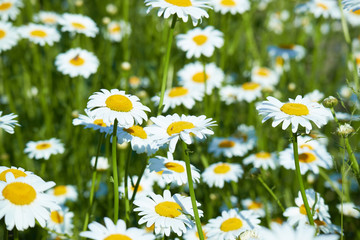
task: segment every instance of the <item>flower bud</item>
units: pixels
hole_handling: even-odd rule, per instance
[[[128,62],[122,62],[121,65],[121,69],[125,71],[129,71],[131,68],[131,64]]]
[[[324,99],[323,101],[323,105],[328,108],[332,108],[336,106],[338,104],[338,100],[334,97],[333,96],[329,96],[329,97]]]
[[[350,124],[346,123],[345,124],[338,127],[337,132],[340,136],[342,136],[346,137],[347,136],[355,131],[353,127]]]

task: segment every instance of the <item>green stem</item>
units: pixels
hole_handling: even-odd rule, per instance
[[[199,237],[200,240],[204,240],[204,237],[201,224],[197,206],[194,188],[192,179],[190,163],[189,154],[188,152],[186,143],[183,141],[182,142],[183,150],[185,158],[186,168],[188,182],[192,205],[194,213],[197,230]]]
[[[348,136],[345,136],[344,138],[345,146],[349,156],[350,162],[351,160],[351,168],[353,171],[358,182],[358,183],[360,187],[360,172],[358,163],[354,154],[351,146],[349,142]]]
[[[167,81],[169,64],[170,58],[171,49],[173,38],[175,25],[177,20],[177,16],[175,13],[173,16],[171,27],[169,31],[167,42],[167,47],[163,62],[164,66],[162,78],[161,93],[160,100],[158,108],[158,112],[157,115],[160,115],[161,113],[163,103],[164,95],[166,89],[166,85]]]
[[[311,211],[308,202],[305,192],[304,184],[303,182],[301,173],[300,168],[298,151],[297,134],[298,133],[293,133],[293,145],[294,157],[295,161],[296,173],[298,180],[301,194],[306,211],[310,224],[310,225],[314,226],[314,222],[313,217],[311,214]]]
[[[260,175],[258,178],[258,179],[260,182],[269,193],[274,199],[282,211],[283,213],[285,210],[283,206],[280,201],[271,189],[264,181]]]
[[[118,219],[119,209],[119,201],[118,185],[119,183],[118,176],[117,161],[116,154],[117,148],[116,150],[117,142],[117,138],[116,133],[117,135],[117,129],[118,121],[119,120],[115,119],[114,123],[112,139],[112,160],[114,188],[114,223],[116,224]]]
[[[14,238],[14,240],[19,240],[19,233],[17,229],[15,227],[13,230]]]
[[[144,173],[148,163],[149,158],[148,156],[144,165],[143,163],[143,167],[139,176],[135,185],[132,197],[131,198],[130,202],[131,202],[132,204],[135,199],[135,197],[137,193],[138,188],[140,184],[140,182]]]
[[[130,209],[129,204],[128,187],[128,174],[129,164],[131,160],[133,154],[131,146],[129,146],[129,151],[125,167],[124,181],[125,197],[125,219],[126,223],[129,223],[129,211]]]

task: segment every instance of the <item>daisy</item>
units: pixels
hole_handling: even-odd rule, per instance
[[[239,177],[240,178],[241,178],[244,172],[240,164],[234,163],[229,163],[220,162],[212,164],[210,166],[206,168],[202,174],[203,181],[210,187],[214,186],[219,188],[223,188],[225,182],[229,182],[232,181],[237,182]]]
[[[259,201],[258,199],[254,201],[249,198],[241,200],[241,203],[244,209],[247,210],[251,210],[260,217],[265,217],[266,214],[264,208],[264,204]]]
[[[107,39],[108,39],[113,42],[121,42],[124,36],[129,35],[130,35],[131,31],[130,23],[129,25],[127,22],[121,20],[119,21],[111,21],[107,26],[105,35]]]
[[[140,180],[140,181],[136,194],[135,199],[139,199],[147,196],[151,193],[153,192],[153,181],[146,176],[143,176]],[[128,199],[131,199],[134,193],[135,188],[135,184],[136,184],[138,180],[138,176],[135,176],[135,175],[130,178],[129,176],[128,179]],[[124,198],[125,194],[125,188],[124,181],[121,186],[119,188],[120,198]]]
[[[262,151],[264,152],[260,152],[253,154],[252,154],[244,159],[243,162],[245,165],[254,164],[252,165],[256,168],[262,168],[265,170],[272,169],[276,169],[276,168],[278,165],[278,160],[276,156],[276,153],[272,153],[266,152]]]
[[[78,125],[82,125],[86,126],[84,127],[85,129],[90,128],[94,130],[98,130],[101,132],[105,132],[109,131],[109,126],[106,125],[102,119],[96,117],[89,109],[85,109],[84,112],[85,110],[86,115],[79,114],[79,117],[74,119],[73,120],[73,125],[77,126]]]
[[[218,156],[222,155],[228,158],[245,156],[244,155],[248,152],[248,150],[247,146],[243,143],[242,139],[240,139],[233,137],[226,138],[214,137],[209,146],[208,151],[209,153],[213,153],[215,157],[220,157]]]
[[[342,4],[344,5],[344,9],[349,9],[356,10],[360,9],[360,2],[359,2],[356,0],[342,0]]]
[[[243,144],[248,150],[249,151],[253,149],[256,145],[257,140],[256,133],[254,126],[248,126],[244,124],[240,124],[237,129],[233,135],[233,137],[237,138],[241,140]]]
[[[179,186],[187,184],[187,175],[185,163],[184,161],[174,160],[172,153],[168,152],[167,158],[161,156],[157,156],[149,159],[149,167],[150,171],[161,172],[161,175],[167,184],[173,183],[175,182]],[[191,170],[192,179],[195,183],[200,181],[200,177],[199,170],[190,164]]]
[[[224,45],[223,33],[211,26],[207,26],[205,29],[197,28],[191,29],[185,34],[181,34],[177,35],[177,46],[182,50],[186,52],[186,57],[189,58],[196,57],[194,58],[199,58],[203,55],[207,57],[212,57],[215,48],[220,48]]]
[[[190,197],[185,197],[175,193],[172,197],[169,190],[164,190],[163,196],[150,193],[150,197],[145,197],[134,201],[134,205],[138,206],[133,210],[139,213],[141,217],[138,223],[141,224],[146,223],[146,226],[149,227],[155,223],[155,234],[164,234],[167,236],[169,236],[171,232],[175,232],[179,236],[186,232],[188,227],[194,227],[194,222],[190,219],[189,215],[194,217],[193,212],[191,201]],[[200,217],[203,215],[201,210],[199,210]],[[196,206],[201,206],[198,202]]]
[[[236,239],[239,235],[245,231],[254,229],[259,227],[260,220],[259,220],[257,215],[251,210],[246,210],[240,211],[237,209],[230,209],[232,210],[222,212],[221,216],[214,219],[210,219],[208,224],[204,228],[205,232],[207,232],[208,240],[221,240]]]
[[[65,32],[78,33],[85,34],[86,36],[94,38],[98,32],[98,27],[97,27],[95,22],[90,18],[86,16],[79,14],[74,14],[64,13],[58,21],[61,26],[62,26],[61,31]]]
[[[3,51],[9,50],[10,49],[18,43],[19,37],[17,30],[13,27],[11,23],[5,22],[0,21],[0,53]]]
[[[52,189],[48,189],[47,194],[48,194],[55,197],[57,203],[63,205],[68,200],[73,201],[77,200],[78,193],[77,192],[75,187],[71,185],[59,185]]]
[[[98,156],[96,170],[99,171],[106,171],[110,166],[107,158],[106,157]],[[94,156],[91,158],[91,162],[90,162],[92,167],[96,166],[95,165],[96,160],[96,156]]]
[[[360,209],[360,207],[355,205],[354,203],[350,202],[343,204],[343,209],[341,209],[341,204],[339,204],[338,203],[337,208],[341,214],[341,210],[345,216],[347,216],[355,218],[360,219],[360,212],[356,209]]]
[[[289,19],[290,15],[288,11],[286,10],[284,10],[280,12],[275,12],[270,14],[269,17],[268,25],[268,29],[277,34],[279,34],[283,33],[285,22]]]
[[[258,98],[261,97],[262,93],[261,92],[262,87],[261,86],[259,83],[251,82],[246,82],[240,86],[237,98],[240,101],[245,101],[249,103],[252,102]]]
[[[356,10],[350,10],[349,12],[345,12],[346,18],[347,20],[350,24],[351,25],[355,27],[360,25],[360,9]]]
[[[214,7],[214,11],[217,12],[219,12],[224,15],[225,14],[229,12],[233,15],[237,14],[238,13],[243,13],[249,10],[250,8],[250,2],[247,0],[212,0],[212,3]]]
[[[0,166],[0,181],[6,181],[6,174],[10,172],[12,173],[15,178],[15,179],[19,177],[34,176],[38,177],[36,175],[29,171],[24,171],[26,170],[20,167],[18,168],[13,166],[10,168],[4,166]],[[41,180],[40,176],[39,179]]]
[[[0,124],[0,128],[5,130],[7,132],[13,135],[15,126],[20,126],[17,120],[13,120],[18,116],[12,113],[7,115],[5,115],[1,116],[2,115],[2,111],[0,111]]]
[[[162,176],[162,172],[150,172],[149,168],[146,168],[143,177],[144,177],[148,179],[148,181],[159,186],[162,190],[163,189],[167,187],[167,184]]]
[[[192,109],[195,104],[195,101],[201,101],[203,98],[203,92],[196,88],[190,87],[183,87],[179,86],[181,87],[174,87],[165,91],[163,103],[164,103],[163,112],[167,112],[169,108],[173,109],[178,106],[183,105],[188,109]],[[156,105],[158,105],[160,101],[160,97],[158,96],[154,96],[151,100],[155,102]]]
[[[311,136],[298,136],[298,148],[302,149],[303,150],[308,150],[318,152],[317,155],[321,155],[325,150],[325,152],[327,151],[324,143],[321,142],[317,139]],[[292,148],[292,144],[290,143],[288,146],[288,148]]]
[[[21,177],[15,178],[12,173],[6,173],[6,181],[0,181],[0,219],[5,218],[5,222],[7,230],[12,230],[15,226],[17,230],[22,231],[30,227],[35,227],[35,219],[43,227],[45,227],[46,220],[48,220],[50,215],[49,209],[59,209],[59,206],[55,202],[53,198],[43,192],[54,186],[55,182],[46,182],[39,180],[39,177],[31,176]]]
[[[93,222],[88,225],[89,231],[81,232],[80,235],[82,237],[91,239],[96,240],[108,240],[112,239],[134,240],[140,239],[145,240],[155,240],[155,235],[151,234],[145,232],[147,231],[133,227],[127,229],[125,221],[121,219],[117,220],[116,224],[109,218],[105,217],[104,220],[105,226],[97,222]]]
[[[23,2],[20,0],[0,0],[0,18],[2,21],[15,20],[17,16],[20,12],[19,8],[22,7],[23,7]]]
[[[331,223],[331,220],[326,218],[327,219],[321,220],[317,220],[319,219],[314,220],[315,225],[319,230],[321,232],[325,234],[329,234],[334,233],[332,234],[337,234],[341,232],[341,228],[340,227],[336,225]]]
[[[61,140],[54,138],[52,138],[48,140],[36,141],[29,141],[26,145],[24,152],[29,155],[28,156],[29,158],[42,159],[48,160],[49,159],[51,155],[60,154],[64,153],[65,150],[63,144],[59,141]]]
[[[125,95],[125,91],[121,91],[117,89],[111,89],[110,91],[105,89],[101,89],[101,92],[96,92],[90,96],[87,104],[87,108],[90,109],[91,113],[99,118],[103,119],[105,124],[110,125],[114,123],[117,118],[119,126],[126,128],[130,128],[135,124],[142,124],[143,120],[147,121],[148,118],[145,111],[150,111],[150,109],[142,104],[137,96],[126,94]]]
[[[197,91],[205,92],[205,81],[206,83],[206,94],[209,95],[211,94],[214,88],[220,88],[222,83],[224,79],[224,74],[222,70],[215,65],[215,63],[210,63],[205,65],[205,70],[206,76],[205,78],[203,65],[199,62],[194,62],[196,63],[191,63],[184,66],[184,68],[179,71],[177,75],[178,75],[180,84],[190,89],[197,89]]]
[[[60,35],[56,29],[55,28],[44,25],[34,24],[28,24],[30,25],[19,27],[18,30],[19,34],[24,38],[25,38],[38,45],[43,46],[47,44],[51,46],[55,43],[53,42],[58,42],[60,39]]]
[[[207,0],[145,0],[145,5],[148,7],[147,12],[148,13],[154,8],[159,8],[158,12],[158,16],[164,15],[165,20],[171,15],[175,14],[185,22],[187,22],[190,15],[190,17],[194,26],[198,24],[198,22],[202,20],[202,17],[208,18],[209,16],[204,8],[210,8]]]
[[[308,99],[312,102],[318,102],[318,103],[322,101],[324,97],[324,94],[320,92],[320,91],[316,89],[317,90],[315,90],[311,92],[306,94],[306,95],[303,97]]]
[[[196,116],[190,116],[174,114],[165,116],[152,117],[151,120],[154,124],[149,127],[149,132],[155,135],[159,138],[159,144],[169,143],[169,150],[172,154],[175,150],[176,144],[180,138],[187,144],[192,144],[193,140],[191,134],[195,135],[197,138],[202,139],[206,138],[206,135],[212,135],[214,132],[208,127],[215,126],[215,122],[210,118],[206,120],[206,116],[202,115],[198,117]]]
[[[268,50],[270,57],[275,58],[276,58],[277,61],[282,61],[284,65],[284,60],[294,59],[299,60],[301,60],[305,55],[305,49],[303,46],[292,44],[281,44],[283,45],[275,46],[270,46],[269,45]],[[278,59],[277,58],[277,57],[282,57]]]
[[[263,87],[269,87],[269,88],[273,87],[278,84],[279,80],[279,76],[277,72],[272,70],[268,68],[262,67],[254,67],[251,72],[251,78],[252,82],[260,84]]]
[[[74,213],[69,211],[68,209],[63,209],[65,210],[59,209],[61,210],[53,210],[49,213],[50,217],[47,222],[47,228],[61,234],[67,234],[71,235],[73,227],[72,220],[74,216]]]
[[[86,50],[79,48],[73,48],[64,53],[59,54],[55,59],[55,63],[57,70],[66,75],[73,77],[81,76],[87,78],[92,74],[96,73],[97,69],[99,65],[99,61],[97,57],[92,53]]]
[[[198,228],[194,227],[193,228],[188,230],[184,235],[184,237],[183,235],[184,240],[196,240],[200,239],[199,236],[198,231],[197,233],[197,229]],[[203,233],[204,239],[207,239],[206,232],[205,233],[203,229]]]
[[[43,24],[53,26],[57,25],[58,22],[60,17],[58,13],[47,11],[40,11],[40,12],[35,15],[34,14],[33,20],[37,22],[41,22]]]
[[[308,11],[313,14],[316,18],[321,18],[319,17],[327,18],[340,19],[341,15],[340,10],[338,6],[338,2],[335,0],[312,0],[307,3],[306,3]]]
[[[273,97],[267,97],[268,101],[264,101],[256,107],[260,114],[265,116],[262,122],[264,122],[271,118],[275,118],[272,124],[273,128],[283,122],[282,129],[285,130],[291,123],[292,132],[295,133],[298,131],[298,125],[304,126],[308,134],[312,128],[311,121],[319,128],[326,124],[329,118],[329,113],[326,108],[321,105],[317,103],[311,102],[307,99],[302,98],[299,94],[295,99],[289,99],[289,103],[283,103]]]
[[[239,87],[231,86],[232,85],[227,85],[222,87],[221,86],[219,93],[222,102],[223,101],[227,105],[234,104],[232,103],[238,102],[237,96],[238,98]]]

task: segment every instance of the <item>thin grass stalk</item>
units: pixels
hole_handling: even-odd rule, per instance
[[[135,185],[134,189],[133,194],[130,201],[131,203],[132,204],[135,199],[137,192],[138,189],[142,178],[148,163],[149,157],[147,157],[146,160],[145,164],[143,164],[143,168],[142,168],[139,176]]]
[[[263,186],[269,193],[273,198],[276,202],[280,208],[282,212],[285,212],[285,209],[279,199],[274,193],[272,190],[265,182],[260,175],[258,178],[259,181]]]
[[[119,211],[119,200],[118,187],[119,181],[118,177],[117,162],[116,154],[117,148],[116,150],[117,140],[117,129],[118,121],[119,120],[115,119],[113,128],[112,141],[112,163],[113,171],[114,191],[114,219],[113,219],[115,224],[117,223]]]
[[[125,197],[124,195],[125,201],[125,219],[126,223],[129,223],[129,214],[130,208],[129,204],[128,187],[128,176],[129,164],[132,158],[133,154],[133,152],[131,146],[129,146],[129,152],[127,158],[127,159],[125,167],[124,181]]]

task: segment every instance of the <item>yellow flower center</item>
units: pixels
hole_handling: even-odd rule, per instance
[[[3,197],[8,200],[12,203],[16,205],[28,205],[32,203],[36,198],[36,192],[34,188],[30,185],[26,183],[20,182],[14,182],[5,186],[5,187],[2,192]]]
[[[44,23],[52,24],[56,22],[56,19],[52,17],[47,17],[42,20]]]
[[[85,60],[78,55],[76,56],[70,60],[70,63],[73,65],[78,66],[82,66],[85,62]]]
[[[143,191],[143,187],[139,184],[137,191],[137,193],[142,192]],[[132,186],[131,185],[131,190],[133,191],[136,189]]]
[[[189,0],[164,0],[167,2],[173,5],[175,5],[181,7],[188,7],[192,6],[192,2]]]
[[[304,204],[300,206],[299,210],[301,214],[306,215],[307,215],[305,206],[304,205]],[[310,209],[311,211],[311,208]]]
[[[72,22],[71,24],[75,29],[82,30],[87,28],[82,24],[77,22]]]
[[[193,41],[199,46],[203,45],[206,41],[207,41],[208,37],[202,34],[201,34],[199,35],[198,35],[194,37],[193,36]]]
[[[6,182],[6,178],[5,178],[7,173],[10,172],[14,175],[15,178],[22,177],[26,177],[27,175],[26,173],[20,170],[16,169],[8,169],[6,170],[2,172],[1,171],[0,177],[0,181],[2,181]]]
[[[6,32],[2,30],[0,30],[0,39],[4,38],[6,36]]]
[[[359,15],[360,15],[360,9],[357,10],[351,12],[354,14]]]
[[[293,115],[300,116],[308,115],[309,113],[309,111],[306,105],[297,103],[286,103],[279,109],[283,112],[289,115]]]
[[[121,112],[128,112],[132,110],[133,109],[133,105],[130,99],[127,97],[123,95],[111,95],[106,99],[105,103],[108,108],[114,111]]]
[[[37,144],[36,147],[37,150],[44,150],[50,148],[52,145],[49,143],[39,143],[41,144]]]
[[[168,95],[168,96],[172,98],[186,95],[188,93],[188,89],[184,87],[175,87],[171,89]]]
[[[95,119],[93,123],[94,124],[102,127],[106,127],[106,125],[103,121],[102,119]]]
[[[178,121],[176,122],[171,123],[167,129],[167,132],[170,136],[174,134],[177,134],[184,130],[189,129],[195,128],[194,124],[190,122],[184,121]]]
[[[248,207],[248,209],[253,210],[259,209],[262,208],[263,204],[262,206],[262,203],[256,202],[252,202]]]
[[[105,240],[132,240],[131,238],[125,235],[121,234],[112,234],[107,237],[103,239]]]
[[[134,85],[138,85],[140,82],[140,78],[135,76],[131,76],[133,77],[130,77],[129,82],[130,84]]]
[[[149,227],[148,228],[146,225],[145,230],[147,233],[152,233],[153,232],[155,228],[155,224],[153,224]]]
[[[229,164],[223,163],[218,165],[214,168],[213,172],[214,170],[214,173],[219,174],[225,174],[231,170],[231,166],[230,168]]]
[[[243,89],[246,90],[250,90],[248,91],[254,90],[260,87],[260,84],[252,82],[246,82],[248,83],[244,83],[242,86]]]
[[[306,148],[311,149],[309,150],[314,150],[314,149],[311,145],[307,144],[304,144],[300,145],[300,147],[301,149]]]
[[[207,73],[205,78],[204,72],[199,72],[195,74],[194,74],[192,78],[193,81],[199,83],[204,83],[209,77],[209,76]]]
[[[326,222],[316,219],[315,221],[314,219],[314,223],[318,226],[326,226],[327,225]]]
[[[111,33],[118,33],[122,30],[121,29],[120,25],[117,25],[113,26],[110,30]]]
[[[324,5],[326,4],[320,3],[315,4],[318,6],[316,7],[322,8],[324,10],[328,10],[328,6]]]
[[[34,30],[30,32],[30,35],[34,37],[44,38],[48,35],[47,34],[45,31],[41,30]]]
[[[12,3],[10,2],[4,2],[0,4],[0,11],[5,11],[12,7]]]
[[[67,187],[63,185],[61,185],[54,188],[54,195],[57,196],[65,195],[67,192]]]
[[[356,64],[359,65],[360,65],[360,58],[356,58]]]
[[[225,140],[221,141],[218,145],[218,147],[223,148],[231,148],[235,146],[235,142],[233,141],[228,140]]]
[[[265,77],[269,76],[270,72],[267,68],[259,68],[257,72],[257,76],[258,75]]]
[[[175,218],[181,215],[181,212],[178,210],[181,210],[181,208],[179,204],[178,204],[174,202],[166,201],[160,203],[155,206],[155,212],[159,214],[161,216],[172,218]]]
[[[256,158],[265,159],[267,159],[271,157],[271,154],[267,152],[260,152],[255,154]]]
[[[290,50],[294,49],[295,45],[293,44],[282,44],[278,46],[280,47],[279,48]]]
[[[282,57],[278,56],[279,57],[276,57],[275,61],[277,66],[283,66],[284,64],[284,59]]]
[[[221,6],[222,5],[230,7],[236,6],[236,4],[234,0],[222,0],[221,2]]]
[[[56,223],[59,224],[63,223],[64,219],[64,218],[61,214],[60,215],[58,211],[52,211],[50,215],[51,220]]]
[[[241,228],[243,225],[242,221],[238,218],[229,218],[222,223],[220,227],[221,231],[226,232],[233,231]]]
[[[133,136],[138,137],[142,139],[147,139],[147,134],[141,126],[133,125],[135,126],[129,127],[131,128],[127,128],[125,129],[124,127],[124,131],[132,135]]]
[[[303,163],[310,163],[316,161],[316,159],[317,159],[315,155],[311,153],[303,153],[299,155],[299,161]]]
[[[173,162],[169,162],[165,164],[165,167],[170,170],[178,173],[182,173],[186,171],[185,170],[183,166],[177,163]]]

